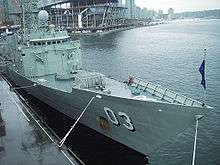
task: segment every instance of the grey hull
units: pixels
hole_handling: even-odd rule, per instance
[[[156,148],[166,141],[168,138],[175,137],[175,135],[182,132],[195,122],[195,115],[205,115],[206,109],[194,107],[183,106],[181,105],[156,102],[143,101],[103,95],[101,99],[95,99],[89,107],[80,122],[82,124],[94,130],[141,153],[148,155]],[[97,93],[86,90],[75,89],[70,93],[42,85],[37,85],[36,87],[24,88],[27,92],[60,112],[76,120],[91,98],[95,96]],[[33,85],[34,82],[27,78],[12,70],[7,72],[8,77],[18,86],[24,87]],[[104,106],[112,110],[117,118],[120,124],[114,125],[109,119],[104,109]],[[135,129],[131,131],[126,128],[127,123],[124,117],[117,116],[121,112],[126,113],[129,117]],[[107,122],[104,127],[100,122],[100,118]]]

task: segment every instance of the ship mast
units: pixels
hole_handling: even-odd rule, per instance
[[[38,0],[21,0],[22,17],[22,25],[23,39],[27,38],[28,34],[30,34],[32,32],[37,30],[38,18],[37,20],[38,6]]]

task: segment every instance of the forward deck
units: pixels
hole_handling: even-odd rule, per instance
[[[96,93],[102,94],[131,99],[146,101],[162,102],[175,104],[179,104],[187,106],[201,107],[206,106],[200,102],[183,95],[177,93],[159,85],[136,78],[132,82],[129,86],[127,83],[123,83],[95,72],[80,71],[76,74],[72,74],[67,78],[57,78],[56,79],[57,75],[49,75],[41,77],[33,78],[33,80],[40,84],[60,90],[71,93],[74,88],[79,89],[92,91]]]

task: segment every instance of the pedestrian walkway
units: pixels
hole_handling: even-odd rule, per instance
[[[45,127],[41,125],[40,121],[35,118],[24,104],[20,101],[18,96],[14,92],[10,91],[8,84],[0,76],[0,140],[0,165],[23,165],[27,164],[34,165],[79,165],[78,161],[71,156],[68,151],[64,149],[60,150],[56,145],[56,138],[50,134],[50,132]]]

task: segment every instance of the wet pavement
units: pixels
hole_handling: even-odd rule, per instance
[[[40,121],[36,119],[26,105],[22,103],[19,98],[15,93],[11,91],[7,83],[0,77],[0,133],[0,165],[21,165],[25,164],[38,165],[74,165],[72,164],[78,165],[77,161],[71,156],[67,150],[59,150],[55,143],[56,143],[56,138],[48,131],[46,127],[41,125]]]

